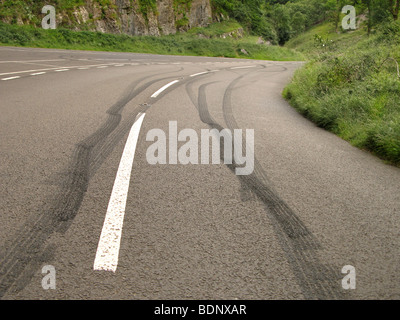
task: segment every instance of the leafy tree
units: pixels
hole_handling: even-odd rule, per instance
[[[288,8],[283,5],[277,5],[273,7],[272,16],[273,23],[275,27],[277,33],[279,45],[280,44],[282,45],[290,39],[291,31],[291,20],[290,13],[288,9]]]
[[[367,7],[368,13],[368,33],[370,33],[372,28],[382,23],[386,23],[394,20],[398,20],[399,18],[400,0],[362,0],[358,1],[355,1],[355,3],[359,3]]]
[[[306,23],[306,16],[302,13],[298,11],[293,15],[291,23],[291,29],[292,29],[294,34],[296,35],[305,31]]]

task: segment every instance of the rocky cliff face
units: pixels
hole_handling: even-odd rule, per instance
[[[102,5],[101,2],[94,0],[87,0],[85,5],[74,8],[68,15],[63,12],[58,12],[57,19],[57,23],[63,25],[74,25],[75,30],[86,29],[109,33],[123,33],[131,35],[151,35],[156,36],[176,33],[178,31],[184,31],[194,27],[205,26],[211,22],[212,15],[211,11],[210,0],[190,0],[186,1],[178,0],[153,0],[153,6],[146,7],[138,0],[109,0],[107,5]]]

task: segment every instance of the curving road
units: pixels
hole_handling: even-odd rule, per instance
[[[400,169],[388,165],[366,152],[359,150],[301,117],[281,98],[281,92],[301,63],[115,53],[0,47],[0,177],[0,298],[5,299],[372,299],[400,299]],[[201,130],[254,129],[254,168],[249,175],[235,175],[238,164],[170,164],[150,164],[146,153],[154,143],[145,137],[154,128],[166,132],[168,153],[174,140],[169,127],[171,120],[176,122],[178,131],[193,128],[201,137]],[[356,289],[346,290],[342,286],[342,267],[352,265],[356,272]],[[56,289],[44,290],[42,267],[52,265],[56,272]],[[175,141],[179,148],[185,143]]]

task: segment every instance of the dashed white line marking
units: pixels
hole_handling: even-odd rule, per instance
[[[11,80],[20,78],[20,76],[13,76],[15,77],[11,77],[0,79],[3,81]]]
[[[122,156],[114,184],[100,238],[93,267],[96,270],[103,270],[115,272],[117,268],[120,244],[127,197],[128,193],[133,162],[137,143],[141,127],[145,114],[141,112],[137,117],[130,131]]]
[[[190,77],[194,77],[200,75],[207,74],[208,72],[207,70],[206,72],[202,72],[190,75]]]
[[[155,98],[161,93],[169,87],[178,82],[179,82],[179,80],[175,80],[171,82],[161,88],[152,95],[151,98]]]
[[[69,71],[69,69],[60,69],[56,70],[53,71],[57,72],[60,72]]]
[[[65,61],[65,59],[53,59],[49,60],[23,60],[7,61],[0,61],[0,63],[26,63],[43,62],[54,62]]]
[[[107,68],[109,67],[107,66],[101,66],[97,67],[98,69]]]
[[[252,68],[257,66],[242,66],[240,67],[233,67],[229,69],[239,69]]]
[[[32,73],[31,76],[41,75],[47,73],[45,72],[39,72],[35,73]]]
[[[130,59],[124,58],[117,58],[119,59],[115,58],[104,58],[102,59],[95,59],[93,60],[100,61],[104,61],[108,60],[117,61],[117,60],[122,61],[127,61]]]
[[[18,71],[14,72],[0,73],[0,76],[7,75],[17,74],[26,73],[31,73],[45,71],[50,71],[64,68],[73,69],[86,68],[95,67],[103,65],[109,65],[107,66],[115,65],[115,63],[112,63],[108,64],[99,64],[93,65],[75,66],[57,66],[53,68],[39,69],[34,70],[30,70]]]

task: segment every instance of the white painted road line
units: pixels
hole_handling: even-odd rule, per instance
[[[117,60],[122,61],[127,61],[130,59],[124,58],[117,58],[119,59],[115,58],[104,58],[102,59],[95,59],[93,60],[100,61],[104,61],[108,60],[117,61]]]
[[[60,69],[56,70],[53,71],[57,72],[60,72],[69,71],[69,69]]]
[[[108,64],[104,64],[90,65],[72,66],[57,66],[53,68],[39,69],[34,70],[30,70],[18,71],[14,72],[0,73],[0,76],[7,75],[19,74],[24,73],[31,73],[45,71],[50,71],[59,69],[64,68],[72,69],[81,68],[85,68],[96,67],[104,65],[111,66],[111,65],[115,65],[115,63],[112,63]]]
[[[121,158],[117,174],[115,180],[106,215],[97,250],[93,268],[95,270],[103,270],[115,272],[118,265],[118,260],[121,237],[127,197],[129,188],[131,174],[136,147],[142,123],[146,113],[139,113],[131,129]]]
[[[179,80],[175,80],[171,82],[161,88],[152,95],[151,98],[155,98],[161,93],[169,87],[178,82],[179,82]]]
[[[0,63],[27,63],[44,62],[54,62],[65,61],[65,59],[54,59],[50,60],[23,60],[7,61],[0,61]]]
[[[97,67],[98,69],[107,68],[109,67],[107,66],[101,66]]]
[[[40,72],[36,73],[32,73],[31,76],[41,75],[47,73],[45,72]]]
[[[239,69],[252,68],[257,66],[242,66],[240,67],[233,67],[229,69]]]
[[[0,79],[3,81],[11,80],[20,78],[20,76],[13,76],[15,77],[11,77]]]
[[[200,75],[206,74],[209,72],[205,71],[207,72],[202,72],[190,75],[190,77],[194,77]]]

